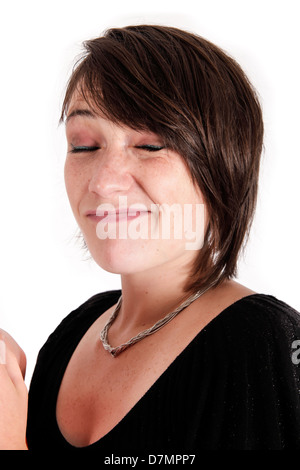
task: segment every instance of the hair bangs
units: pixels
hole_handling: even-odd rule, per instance
[[[154,86],[145,70],[145,62],[137,60],[136,54],[132,54],[128,58],[128,51],[122,51],[123,44],[111,42],[109,38],[103,37],[103,41],[97,45],[97,51],[94,50],[95,46],[93,40],[85,42],[86,53],[75,65],[73,73],[69,82],[64,102],[62,108],[61,120],[64,120],[68,108],[75,92],[78,92],[96,114],[100,113],[111,120],[138,130],[149,130],[168,140],[168,136],[173,126],[169,124],[175,120],[170,118],[170,108],[163,105],[168,98],[158,85]],[[154,68],[148,62],[148,70]],[[167,101],[172,105],[171,99]]]

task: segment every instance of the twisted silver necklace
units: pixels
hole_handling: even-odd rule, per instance
[[[132,345],[136,343],[146,337],[154,333],[160,329],[174,318],[183,310],[187,307],[193,302],[207,291],[211,286],[207,288],[199,291],[192,295],[173,311],[169,313],[162,319],[158,321],[151,327],[141,332],[124,343],[119,346],[115,347],[111,347],[108,341],[108,331],[118,314],[121,306],[122,300],[122,294],[120,297],[113,312],[108,321],[102,330],[100,334],[100,339],[102,343],[105,350],[107,350],[114,358],[118,355],[123,351]]]

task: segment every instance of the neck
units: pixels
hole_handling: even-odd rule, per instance
[[[187,272],[181,267],[177,267],[172,270],[168,267],[166,272],[161,268],[158,273],[147,272],[130,274],[121,276],[122,286],[122,305],[118,317],[118,326],[123,332],[124,329],[131,330],[140,329],[141,327],[150,326],[163,317],[170,311],[174,310],[178,305],[188,298],[192,294],[184,292],[184,284],[186,280]]]

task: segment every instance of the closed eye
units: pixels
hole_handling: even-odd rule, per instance
[[[75,146],[71,144],[71,148],[72,146],[70,153],[75,153],[92,152],[97,150],[101,147],[95,146]]]
[[[101,147],[95,146],[74,146],[72,143],[70,153],[76,154],[75,153],[93,152],[99,149]],[[164,146],[152,145],[142,145],[140,146],[136,146],[136,148],[150,152],[156,152],[161,150],[165,148]]]
[[[164,146],[150,145],[144,145],[140,146],[136,146],[136,148],[148,151],[149,152],[156,152],[161,150],[165,148]]]

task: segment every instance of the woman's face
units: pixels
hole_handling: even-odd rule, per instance
[[[72,210],[92,256],[101,267],[110,272],[125,274],[143,271],[169,263],[171,267],[191,262],[202,243],[206,224],[203,200],[200,190],[194,187],[189,173],[183,160],[179,154],[164,147],[158,136],[148,131],[138,131],[115,123],[93,112],[84,100],[75,95],[70,104],[66,121],[66,132],[68,144],[68,150],[65,166],[65,183]]]

